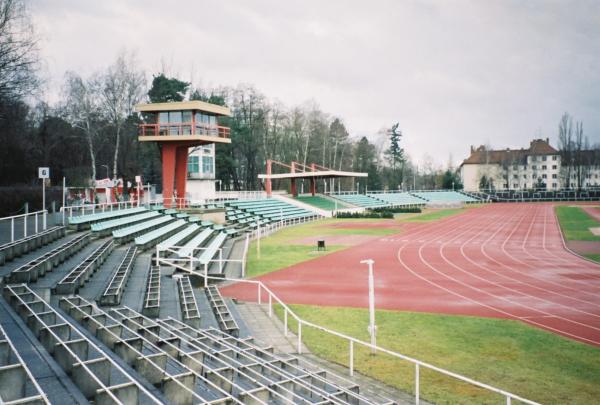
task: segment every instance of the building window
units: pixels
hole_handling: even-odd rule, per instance
[[[555,161],[557,160],[557,156],[555,154],[553,157],[552,155],[552,160]]]
[[[210,156],[203,156],[202,159],[202,169],[203,173],[208,174],[208,173],[212,174],[213,172],[213,158]]]
[[[547,175],[546,174],[542,174],[542,178],[545,179],[547,178]]]
[[[555,179],[557,178],[557,174],[552,174],[552,178]]]
[[[199,161],[199,157],[197,156],[191,155],[193,156],[188,156],[188,173],[198,173],[200,172]]]
[[[513,186],[513,188],[517,189],[518,188],[518,184],[516,183],[514,183]]]
[[[558,169],[557,168],[557,165],[553,165],[552,168],[554,170]]]
[[[546,165],[542,165],[542,170],[546,170],[547,168],[547,166]]]
[[[557,183],[552,183],[552,188],[557,188]]]
[[[533,165],[532,168],[533,170],[537,170],[537,166],[535,165]]]
[[[518,166],[517,165],[513,165],[513,171],[517,171],[518,170]]]
[[[527,175],[525,173],[523,176],[524,179],[527,179]]]
[[[547,156],[543,156],[542,159],[542,161],[546,161],[547,160]]]

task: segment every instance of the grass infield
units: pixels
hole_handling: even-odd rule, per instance
[[[593,227],[600,227],[600,224],[579,207],[561,206],[557,206],[556,209],[557,216],[565,239],[569,241],[579,240],[588,241],[600,241],[600,236],[593,235],[589,228]]]

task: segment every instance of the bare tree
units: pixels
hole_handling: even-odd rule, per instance
[[[31,24],[23,2],[19,0],[0,0],[0,100],[7,100],[21,97],[37,87],[38,81],[35,75],[38,61],[37,45]]]
[[[118,158],[120,147],[121,134],[126,120],[134,113],[134,107],[143,97],[145,93],[146,82],[144,72],[136,68],[137,62],[134,55],[130,53],[122,52],[117,58],[114,64],[107,69],[106,73],[101,76],[100,101],[100,105],[102,113],[106,120],[111,123],[115,131],[115,145],[113,161],[113,179],[116,179],[118,175]]]
[[[574,146],[572,118],[566,111],[561,118],[559,125],[559,133],[558,137],[561,160],[561,170],[563,175],[563,179],[566,179],[566,188],[570,188],[571,180],[571,176],[573,165],[573,150]]]
[[[65,119],[70,122],[73,126],[82,130],[85,134],[91,161],[92,185],[95,186],[96,172],[96,165],[94,143],[94,139],[98,130],[98,122],[101,115],[100,100],[98,93],[98,78],[95,77],[85,80],[75,73],[67,71],[64,89],[64,105],[63,109]]]

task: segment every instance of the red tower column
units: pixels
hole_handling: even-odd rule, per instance
[[[163,205],[168,208],[172,206],[174,186],[174,181],[176,158],[176,145],[171,145],[167,143],[163,143],[162,148],[162,172],[163,194]]]
[[[310,191],[313,197],[314,196],[316,195],[316,182],[315,177],[311,177],[310,182]],[[314,172],[315,170],[315,165],[313,162],[311,165],[311,171]]]
[[[175,176],[176,186],[178,201],[178,207],[182,209],[185,205],[186,188],[187,174],[188,146],[179,146],[176,151],[176,159]]]
[[[271,197],[272,193],[272,184],[271,179],[268,177],[265,180],[265,189],[267,196],[267,197]],[[272,162],[269,158],[266,163],[266,167],[267,175],[268,176],[270,176],[272,172]]]
[[[295,178],[291,178],[291,193],[293,197],[298,197],[296,182],[296,180]],[[293,160],[291,163],[291,173],[295,173],[295,163]]]

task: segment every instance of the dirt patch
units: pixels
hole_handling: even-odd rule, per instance
[[[584,211],[594,219],[597,221],[600,221],[600,209],[599,211],[598,207],[592,207],[588,206],[586,207],[582,207],[580,208]]]
[[[337,245],[352,246],[360,244],[380,237],[381,236],[365,235],[336,235],[334,236],[315,236],[307,237],[291,241],[290,244],[305,245],[311,245],[316,246],[318,240],[325,240],[326,245]]]
[[[592,227],[594,228],[589,228],[590,232],[594,235],[596,236],[600,236],[600,227]]]
[[[568,241],[567,246],[572,250],[579,254],[600,254],[600,241]]]

